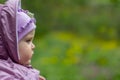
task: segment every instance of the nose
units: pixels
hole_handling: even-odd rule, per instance
[[[32,48],[34,51],[35,46],[32,42]]]

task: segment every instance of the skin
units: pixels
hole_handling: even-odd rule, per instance
[[[19,41],[19,52],[20,58],[19,63],[25,66],[28,65],[32,64],[31,63],[32,55],[33,55],[35,46],[32,41],[33,41],[35,33],[35,30],[33,30],[30,32]]]
[[[25,66],[28,65],[32,64],[31,63],[32,56],[34,52],[35,45],[33,43],[34,36],[35,34],[35,30],[33,30],[30,32],[19,41],[19,52],[20,58],[19,63]],[[43,76],[39,76],[39,80],[46,80]]]
[[[39,76],[39,80],[46,80],[43,76]]]

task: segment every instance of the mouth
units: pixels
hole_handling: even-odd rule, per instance
[[[34,53],[34,51],[32,51],[32,56]]]

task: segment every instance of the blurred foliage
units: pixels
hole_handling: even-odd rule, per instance
[[[77,35],[81,35],[84,36],[88,35],[92,37],[96,37],[106,39],[104,40],[115,39],[119,40],[120,31],[119,24],[120,26],[119,22],[120,16],[119,17],[120,11],[120,1],[118,0],[56,0],[52,0],[48,1],[44,0],[34,0],[31,5],[28,0],[23,0],[24,7],[35,13],[36,15],[38,29],[37,30],[37,36],[43,35],[50,32],[51,31],[57,30],[60,31],[67,31],[72,32]],[[28,3],[30,4],[27,4]]]
[[[0,3],[2,3],[6,0],[0,0]]]
[[[35,51],[35,55],[33,57],[33,63],[32,61],[33,66],[40,70],[41,70],[41,74],[45,76],[48,80],[119,80],[120,78],[119,66],[120,66],[119,62],[120,58],[120,53],[119,55],[120,50],[117,41],[113,40],[109,41],[105,41],[101,39],[88,39],[87,37],[83,37],[77,36],[68,32],[52,32],[47,35],[41,38],[36,38],[34,42],[35,42],[36,47]]]
[[[34,42],[36,46],[35,53],[33,57],[33,61],[32,63],[34,67],[40,70],[42,75],[44,75],[47,79],[48,80],[119,80],[120,78],[120,68],[119,70],[120,62],[119,64],[120,56],[120,36],[119,38],[120,32],[120,14],[120,0],[36,0],[32,1],[26,0],[22,0],[22,5],[24,9],[27,9],[34,13],[37,21],[37,26],[35,40]],[[0,0],[1,3],[5,0]]]

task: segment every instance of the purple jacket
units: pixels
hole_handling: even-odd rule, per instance
[[[0,4],[0,80],[39,80],[39,71],[36,70],[29,66],[26,67],[19,64],[18,65],[19,60],[18,49],[18,37],[17,28],[16,13],[17,13],[16,11],[20,8],[21,8],[20,4],[20,0],[9,0],[4,4]]]

